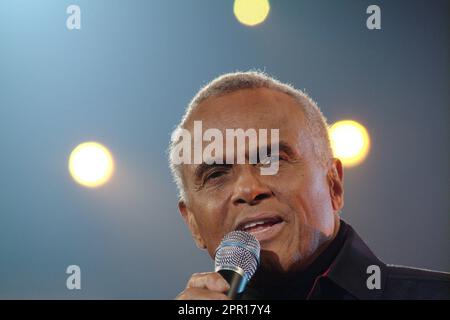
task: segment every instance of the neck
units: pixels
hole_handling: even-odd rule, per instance
[[[338,220],[332,236],[322,243],[308,259],[285,270],[273,263],[274,259],[274,253],[261,251],[261,265],[249,284],[250,287],[265,295],[276,295],[273,298],[284,296],[293,296],[304,297],[312,286],[316,277],[324,273],[329,267],[338,253],[345,239],[345,226],[342,227]]]
[[[338,215],[335,215],[334,228],[333,233],[329,236],[322,236],[323,240],[318,242],[321,244],[314,250],[315,251],[301,262],[300,260],[298,264],[294,264],[288,271],[302,271],[306,269],[312,265],[317,259],[330,245],[335,239],[338,234],[340,229],[341,221]]]

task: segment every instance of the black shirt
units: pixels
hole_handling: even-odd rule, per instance
[[[269,299],[273,300],[280,299],[286,300],[291,299],[306,299],[311,291],[317,278],[326,273],[331,264],[338,254],[344,243],[347,233],[347,226],[345,222],[341,221],[338,233],[329,245],[325,249],[305,270],[283,273],[261,269],[258,269],[248,286],[244,294],[241,299]]]
[[[242,294],[238,295],[237,299],[251,300],[256,299],[326,299],[330,300],[355,299],[450,299],[450,274],[446,273],[414,268],[386,265],[376,257],[359,237],[352,227],[341,220],[340,227],[337,235],[328,246],[305,270],[285,273],[269,271],[262,266],[257,271]],[[379,287],[368,286],[369,277],[373,276],[372,271],[374,266],[378,269]]]

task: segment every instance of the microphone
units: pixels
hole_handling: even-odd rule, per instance
[[[260,244],[256,237],[250,233],[242,231],[232,231],[224,236],[215,253],[215,271],[221,274],[229,284],[230,288],[227,293],[227,296],[233,299],[240,293],[243,292],[247,284],[256,271],[260,260]]]

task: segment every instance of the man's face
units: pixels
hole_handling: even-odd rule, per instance
[[[274,90],[261,88],[240,90],[223,96],[210,98],[202,102],[189,118],[185,128],[192,132],[193,120],[202,120],[203,132],[209,128],[218,128],[225,138],[225,129],[266,129],[270,134],[270,129],[279,129],[279,169],[276,175],[260,175],[260,166],[253,164],[213,165],[207,166],[206,170],[198,170],[199,164],[183,165],[183,174],[187,199],[179,204],[180,211],[191,231],[198,246],[206,248],[212,258],[223,236],[232,230],[241,229],[253,233],[261,243],[262,252],[270,253],[278,266],[284,270],[307,265],[317,254],[325,243],[335,235],[339,221],[337,212],[343,207],[342,167],[338,159],[334,159],[328,169],[320,164],[314,152],[312,142],[307,130],[304,116],[298,104],[292,97]],[[209,143],[204,142],[204,147]]]

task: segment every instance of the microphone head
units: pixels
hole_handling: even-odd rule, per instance
[[[217,272],[221,270],[232,270],[241,274],[245,279],[248,282],[255,273],[260,261],[260,244],[256,237],[250,233],[242,231],[233,231],[225,235],[215,253],[215,271]]]

